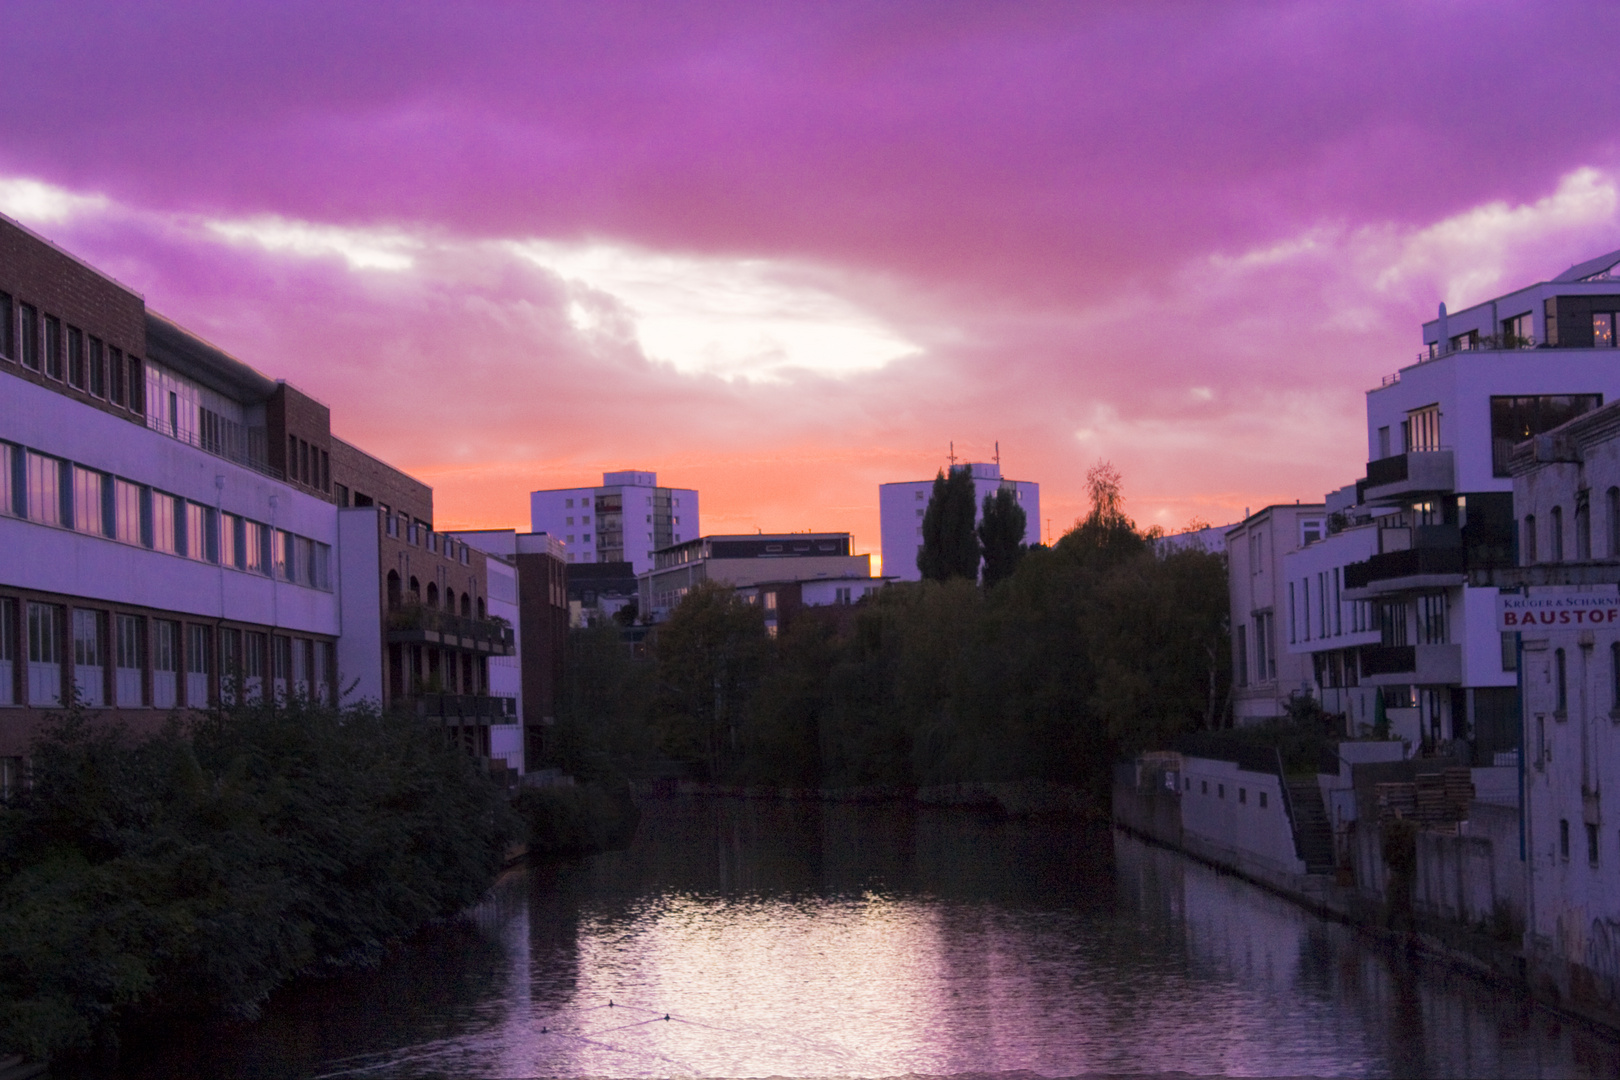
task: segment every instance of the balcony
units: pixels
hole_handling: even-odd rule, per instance
[[[1453,451],[1448,449],[1426,451],[1414,451],[1368,462],[1366,478],[1359,483],[1360,501],[1371,504],[1401,502],[1415,495],[1449,493],[1455,489],[1455,468]]]
[[[426,693],[415,697],[415,709],[419,717],[441,720],[447,723],[516,723],[515,699],[503,696]]]
[[[502,620],[465,617],[421,605],[408,605],[387,613],[388,643],[418,643],[433,644],[502,656],[515,655],[513,630]]]
[[[1415,547],[1372,555],[1367,561],[1347,565],[1344,569],[1344,588],[1348,590],[1367,590],[1375,592],[1389,592],[1412,588],[1445,587],[1462,583],[1467,567],[1466,551],[1460,546]]]
[[[1462,673],[1461,646],[1456,644],[1425,644],[1398,646],[1363,646],[1360,657],[1362,683],[1368,685],[1453,685],[1461,683]]]

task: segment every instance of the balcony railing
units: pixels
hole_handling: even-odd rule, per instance
[[[411,604],[388,612],[387,621],[389,642],[412,642],[421,641],[450,644],[461,644],[465,647],[481,647],[502,655],[511,655],[514,650],[512,629],[504,621],[463,616],[418,604]]]
[[[515,699],[509,697],[489,695],[466,695],[435,693],[426,693],[415,697],[416,714],[421,717],[448,720],[478,721],[498,723],[515,722],[516,713]]]
[[[1418,547],[1373,555],[1366,561],[1347,565],[1344,570],[1344,587],[1348,589],[1364,588],[1376,582],[1421,575],[1463,575],[1466,571],[1466,552],[1460,547]]]
[[[1417,665],[1415,646],[1410,645],[1398,646],[1365,646],[1360,650],[1361,674],[1368,677],[1391,674],[1415,673]]]

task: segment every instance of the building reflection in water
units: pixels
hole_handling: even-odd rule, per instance
[[[1616,1043],[1440,968],[1396,957],[1349,928],[1325,922],[1255,887],[1131,839],[963,812],[733,800],[656,802],[631,851],[509,874],[469,921],[428,937],[370,976],[281,995],[262,1024],[234,1032],[228,1050],[157,1055],[145,1075],[188,1070],[239,1075],[432,1075],[797,1076],[991,1073],[1445,1076],[1610,1076],[1620,1074]]]

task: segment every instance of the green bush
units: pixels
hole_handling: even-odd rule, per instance
[[[324,974],[377,962],[391,942],[479,900],[500,870],[515,825],[501,791],[437,731],[412,718],[295,702],[233,709],[137,742],[120,727],[91,723],[77,713],[61,718],[33,748],[31,789],[0,811],[0,1049],[42,1058],[114,1038],[120,1019],[202,1011],[252,1016],[273,988],[297,974]]]

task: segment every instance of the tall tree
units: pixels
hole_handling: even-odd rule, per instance
[[[917,565],[924,578],[938,582],[958,576],[977,581],[980,558],[979,540],[975,532],[977,510],[973,480],[968,467],[953,467],[948,476],[943,469],[937,474],[930,500],[923,518],[923,546],[917,557]]]
[[[730,586],[706,580],[691,589],[661,628],[657,646],[657,674],[665,726],[666,751],[703,762],[712,780],[723,779],[739,755],[741,731],[746,722],[746,712],[768,649],[762,610],[739,599]]]
[[[1014,489],[1004,486],[985,498],[977,534],[983,553],[983,583],[987,590],[1012,574],[1027,548],[1024,540],[1027,518]]]

